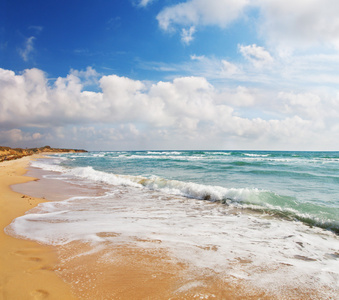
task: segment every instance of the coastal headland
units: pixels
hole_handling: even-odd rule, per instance
[[[5,161],[12,160],[35,154],[48,153],[82,153],[87,152],[86,150],[78,149],[73,149],[53,148],[49,147],[51,146],[46,146],[38,148],[13,148],[2,146],[0,146],[0,162]]]

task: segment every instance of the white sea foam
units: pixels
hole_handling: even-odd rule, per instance
[[[251,189],[245,188],[239,189],[205,185],[189,182],[185,182],[174,180],[167,180],[163,178],[155,176],[151,176],[148,178],[140,176],[120,175],[94,170],[92,167],[81,167],[70,169],[64,168],[58,165],[53,165],[41,162],[37,162],[32,165],[50,171],[62,172],[66,176],[72,176],[78,178],[90,180],[95,182],[104,183],[110,185],[120,185],[137,187],[160,191],[168,194],[185,196],[185,197],[215,201],[227,201],[237,202],[248,201],[252,203],[260,203],[260,193],[266,192],[256,189]]]
[[[189,161],[201,160],[204,159],[203,157],[199,156],[189,156],[179,155],[181,153],[177,153],[179,154],[177,155],[173,155],[173,153],[169,153],[155,154],[151,155],[151,152],[150,154],[140,155],[142,154],[134,155],[130,155],[122,154],[124,155],[119,155],[119,157],[111,157],[114,158],[121,158],[123,157],[128,160],[140,160],[144,159],[151,160],[151,159],[158,160],[170,159],[174,160]]]
[[[66,168],[63,167],[58,164],[61,162],[61,161],[67,159],[63,157],[55,157],[48,159],[42,159],[36,160],[31,162],[31,166],[33,167],[42,169],[48,171],[52,171],[62,173],[66,172]]]
[[[229,152],[209,152],[209,154],[214,155],[229,156],[233,153]]]
[[[154,155],[172,155],[170,156],[177,155],[181,155],[182,153],[183,152],[173,151],[149,151],[148,150],[147,155],[151,154]]]
[[[66,179],[71,182],[73,178],[81,179],[82,184],[86,185],[94,182],[98,184],[103,184],[107,187],[112,186],[127,186],[156,191],[160,191],[165,194],[180,196],[191,198],[223,203],[233,207],[248,208],[254,210],[260,210],[267,209],[274,214],[280,212],[281,217],[285,215],[288,218],[295,218],[309,222],[325,228],[331,228],[336,230],[339,226],[335,221],[326,218],[320,219],[315,216],[297,211],[291,207],[285,207],[284,203],[284,199],[273,193],[268,191],[255,188],[228,188],[182,181],[165,179],[157,176],[151,175],[147,177],[141,176],[121,175],[95,170],[91,167],[66,168],[58,165],[59,157],[52,160],[39,160],[31,164],[35,167],[39,167],[49,171],[55,171],[62,174],[56,179]]]
[[[261,288],[280,293],[282,289],[298,287],[311,288],[318,288],[323,299],[329,299],[339,292],[338,282],[339,276],[338,237],[331,233],[316,228],[312,229],[300,223],[255,216],[227,210],[227,206],[179,197],[169,196],[161,192],[120,185],[109,193],[100,197],[77,197],[64,201],[43,203],[29,213],[16,219],[5,231],[19,237],[32,239],[42,243],[60,245],[78,240],[92,243],[94,250],[110,243],[125,243],[134,244],[139,247],[162,247],[168,249],[172,255],[200,272],[208,275],[209,270],[222,276],[237,279],[243,279]],[[325,287],[333,289],[322,292]],[[151,243],[157,239],[162,243]]]
[[[271,155],[267,154],[258,154],[248,153],[244,153],[245,156],[254,157],[268,157]]]
[[[169,180],[156,176],[152,175],[148,178],[140,176],[121,175],[95,170],[91,167],[66,168],[57,164],[57,160],[52,161],[48,160],[39,160],[32,163],[33,167],[41,168],[49,171],[62,172],[67,177],[72,177],[90,180],[95,182],[104,183],[110,185],[119,185],[148,188],[146,189],[161,191],[168,194],[185,196],[190,198],[203,199],[214,201],[225,201],[230,200],[235,202],[248,201],[252,203],[260,203],[259,195],[264,192],[254,188],[254,189],[243,188],[239,189],[205,185],[196,183],[173,180]]]

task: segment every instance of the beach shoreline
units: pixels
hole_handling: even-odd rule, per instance
[[[89,242],[79,240],[56,246],[44,246],[31,241],[14,238],[1,232],[1,266],[1,299],[158,299],[285,299],[285,294],[270,293],[269,289],[254,287],[249,281],[220,274],[216,270],[208,268],[203,269],[179,259],[168,250],[166,244],[160,239],[143,238],[136,233],[130,240],[119,240],[120,232],[104,231],[96,233],[96,238],[102,241],[95,246]],[[47,202],[46,200],[61,201],[76,196],[96,197],[105,191],[84,185],[73,185],[63,180],[49,179],[49,171],[37,169],[29,166],[29,161],[40,156],[33,156],[0,164],[0,186],[1,224],[4,229],[12,221],[40,203]],[[297,295],[317,299],[316,290],[302,290],[293,292],[293,299],[299,299]],[[250,262],[245,259],[239,261],[237,266],[242,270]],[[213,256],[217,249],[212,246],[202,250]]]
[[[4,233],[4,228],[10,224],[13,219],[22,215],[26,212],[45,200],[13,192],[10,185],[32,181],[35,179],[25,176],[30,161],[39,156],[31,156],[0,163],[0,220],[2,229],[0,233],[0,253],[1,265],[0,272],[1,283],[0,298],[3,299],[76,299],[72,294],[69,286],[54,272],[57,261],[57,256],[54,248],[49,246],[39,244],[35,242],[21,239],[17,239]]]
[[[191,299],[198,297],[232,299],[246,299],[243,287],[239,286],[234,286],[213,275],[205,276],[201,274],[198,282],[194,275],[190,281],[190,270],[186,265],[170,256],[165,249],[160,250],[156,247],[145,249],[126,244],[117,244],[114,250],[115,255],[114,262],[103,261],[99,258],[105,255],[105,250],[88,255],[81,255],[92,249],[89,244],[78,242],[71,243],[65,246],[47,246],[31,241],[17,238],[7,235],[4,230],[12,221],[51,197],[51,191],[47,191],[47,197],[33,197],[32,194],[43,193],[42,188],[48,189],[48,185],[37,185],[38,188],[28,189],[30,183],[37,184],[42,179],[26,176],[34,174],[29,166],[30,160],[40,158],[40,154],[0,163],[0,190],[1,222],[2,230],[0,235],[1,253],[1,288],[0,299],[63,299],[67,300],[84,299]],[[262,292],[258,292],[262,299],[273,299]],[[56,195],[55,200],[66,199],[64,192],[62,196]],[[20,187],[21,194],[13,190],[13,186]],[[161,243],[161,241],[148,241],[144,243]],[[76,257],[69,261],[67,257]],[[246,296],[253,297],[253,292]]]
[[[47,246],[32,241],[11,237],[4,232],[5,227],[9,225],[13,219],[22,215],[39,204],[45,202],[46,198],[39,198],[31,196],[38,190],[25,190],[29,193],[24,193],[25,187],[31,183],[37,183],[37,178],[27,176],[26,173],[31,171],[28,163],[33,159],[41,157],[41,155],[36,155],[0,163],[0,188],[1,222],[2,230],[0,235],[1,253],[1,288],[0,299],[63,299],[67,300],[80,299],[93,299],[97,297],[104,299],[182,299],[187,297],[192,298],[198,294],[215,297],[215,285],[224,287],[219,291],[224,299],[234,299],[235,293],[230,285],[226,287],[226,283],[211,277],[201,279],[205,283],[194,288],[189,287],[190,292],[182,288],[181,275],[187,271],[186,267],[179,262],[173,262],[172,258],[168,257],[166,251],[139,249],[129,245],[116,245],[115,255],[116,264],[104,263],[98,264],[98,257],[104,253],[82,256],[81,254],[87,251],[90,246],[82,243],[73,243],[64,247]],[[65,256],[79,256],[65,265],[61,265],[58,255]],[[21,193],[13,191],[13,184],[21,187]],[[54,200],[60,200],[59,194]],[[208,282],[208,294],[205,286]],[[88,280],[93,282],[87,285]],[[40,190],[43,185],[38,185]]]

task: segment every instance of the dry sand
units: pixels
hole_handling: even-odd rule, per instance
[[[27,182],[35,180],[35,178],[24,176],[31,157],[27,157],[14,161],[0,163],[0,220],[2,229],[0,235],[0,255],[1,259],[0,272],[1,285],[0,290],[0,299],[128,299],[274,299],[262,291],[256,291],[240,285],[231,285],[218,276],[199,274],[194,274],[189,267],[169,256],[165,249],[139,249],[132,245],[115,245],[114,250],[111,246],[86,256],[81,254],[91,250],[91,246],[84,243],[76,242],[64,246],[50,247],[38,244],[34,242],[14,238],[5,234],[3,230],[13,219],[21,215],[41,202],[46,200],[20,194],[11,190],[10,185]],[[39,184],[38,188],[41,196],[43,185]],[[103,259],[107,253],[111,259]],[[38,195],[31,190],[30,195]],[[158,244],[162,241],[150,241]],[[44,189],[49,189],[47,184]]]

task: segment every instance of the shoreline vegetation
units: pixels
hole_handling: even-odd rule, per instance
[[[19,148],[13,148],[2,146],[0,146],[0,162],[12,160],[35,154],[52,153],[83,153],[88,152],[88,151],[81,149],[72,149],[54,148],[49,147],[51,146],[46,146],[38,148],[25,148],[27,149]]]

